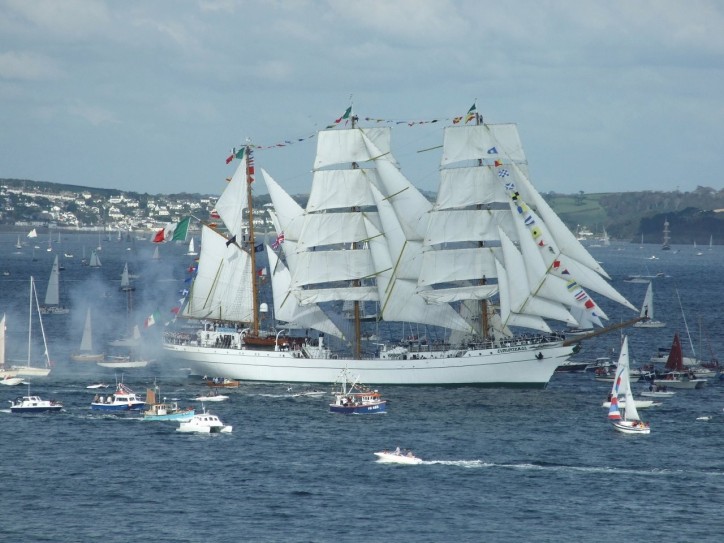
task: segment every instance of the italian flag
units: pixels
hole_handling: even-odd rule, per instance
[[[169,223],[162,229],[156,233],[152,241],[158,243],[169,241],[185,241],[190,220],[189,216],[177,223]]]

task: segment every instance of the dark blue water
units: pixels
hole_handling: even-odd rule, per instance
[[[115,380],[112,371],[68,362],[67,355],[79,344],[86,303],[100,312],[99,335],[108,340],[157,308],[167,317],[190,261],[183,246],[163,245],[163,263],[150,263],[151,243],[103,242],[102,270],[80,267],[81,248],[98,245],[97,234],[62,238],[61,250],[73,251],[62,278],[64,295],[73,308],[70,316],[49,316],[44,320],[55,367],[49,378],[32,382],[31,392],[65,402],[64,412],[50,415],[19,415],[0,411],[1,540],[11,541],[102,541],[111,543],[142,539],[160,542],[315,541],[600,541],[611,538],[632,541],[722,541],[724,496],[724,389],[717,381],[702,390],[679,392],[659,407],[641,411],[652,427],[651,436],[624,436],[611,429],[601,404],[609,389],[586,374],[556,375],[546,390],[510,390],[386,387],[381,391],[391,401],[387,415],[347,417],[328,413],[327,398],[292,398],[285,384],[246,384],[230,392],[231,401],[206,406],[234,428],[233,434],[208,436],[178,434],[174,423],[155,423],[94,413],[87,408],[94,393],[84,386],[99,380]],[[679,252],[663,253],[655,246],[617,245],[592,251],[613,277],[614,285],[638,306],[647,286],[622,282],[625,273],[665,272],[669,277],[654,280],[657,317],[670,325],[662,330],[629,330],[633,356],[645,362],[658,346],[669,346],[675,329],[682,333],[685,352],[691,353],[676,295],[678,288],[696,351],[724,353],[723,246],[696,257],[692,248],[675,247]],[[37,277],[42,298],[53,257],[42,248],[34,262],[28,248],[13,256],[16,235],[0,235],[1,270],[0,310],[8,313],[8,356],[23,359],[27,346],[27,283],[30,272]],[[183,405],[204,389],[157,350],[158,365],[123,375],[124,382],[140,392],[157,380],[164,396],[181,398]],[[428,462],[418,466],[377,465],[373,451],[397,446],[410,448]],[[126,298],[116,289],[125,260],[140,277],[129,318]],[[580,359],[606,355],[620,339],[616,333],[587,342]],[[19,394],[20,387],[1,387],[0,405]],[[631,316],[605,305],[613,321]]]

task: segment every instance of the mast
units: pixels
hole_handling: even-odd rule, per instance
[[[245,148],[247,158],[246,163],[247,198],[248,212],[249,244],[251,267],[250,267],[252,291],[252,336],[258,336],[259,332],[259,319],[258,296],[256,273],[255,244],[252,191],[254,170],[251,146],[247,145]]]
[[[361,330],[360,307],[360,303],[358,299],[353,302],[354,332],[354,359],[361,359]],[[354,113],[351,117],[351,128],[355,130],[358,117]],[[354,206],[349,210],[353,213],[359,213],[362,209],[358,206]],[[355,279],[352,285],[357,287],[361,286],[361,280]],[[360,249],[360,243],[358,242],[353,242],[353,249]],[[353,169],[359,169],[358,163],[353,161],[352,166]]]
[[[480,318],[480,335],[484,340],[488,338],[489,323],[488,320],[489,317],[488,312],[488,299],[487,298],[480,300],[480,309],[481,313]],[[476,113],[475,118],[475,124],[480,125],[482,121],[482,115]],[[479,285],[485,285],[487,281],[486,276],[483,276],[479,281]],[[478,242],[478,248],[483,248],[486,242],[482,240]],[[483,168],[483,160],[479,158],[478,161],[478,166]],[[483,207],[482,204],[477,204],[477,209],[482,211]]]

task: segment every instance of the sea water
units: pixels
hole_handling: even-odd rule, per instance
[[[151,261],[152,245],[149,241],[111,241],[87,234],[63,235],[50,252],[36,240],[14,255],[17,235],[2,234],[0,244],[0,309],[8,318],[7,350],[10,361],[26,359],[30,274],[36,278],[41,304],[54,255],[65,251],[74,258],[62,258],[61,295],[72,308],[70,315],[47,315],[43,321],[54,369],[48,378],[31,380],[30,393],[63,401],[65,410],[58,414],[27,415],[9,414],[7,401],[27,391],[26,387],[0,387],[0,534],[2,541],[204,542],[275,541],[554,541],[722,541],[724,496],[724,392],[717,379],[701,390],[680,390],[660,406],[640,411],[653,430],[649,436],[622,435],[612,428],[601,405],[611,385],[595,382],[591,374],[556,374],[546,390],[487,389],[472,387],[378,387],[389,401],[387,414],[362,417],[329,414],[330,397],[294,396],[319,384],[247,383],[226,392],[231,400],[204,406],[234,428],[233,433],[207,436],[176,433],[177,422],[142,422],[139,417],[95,413],[88,408],[96,391],[85,388],[92,383],[121,379],[138,393],[159,384],[162,396],[188,406],[205,387],[157,348],[149,354],[157,361],[145,369],[118,373],[67,359],[79,344],[87,305],[93,307],[95,332],[101,347],[156,310],[168,321],[195,257],[184,255],[186,245],[163,244],[161,262]],[[665,253],[655,246],[615,244],[590,250],[612,277],[612,284],[635,305],[641,304],[647,285],[623,282],[626,274],[664,273],[654,280],[656,318],[667,323],[666,329],[627,329],[634,363],[646,363],[658,346],[668,346],[678,330],[687,356],[693,348],[703,359],[724,352],[723,246],[699,255],[684,246]],[[577,361],[615,354],[622,336],[614,332],[585,343]],[[397,447],[412,449],[425,463],[411,466],[376,463],[375,451]],[[131,298],[117,289],[125,261],[137,277]],[[101,243],[102,269],[80,266],[80,257]],[[636,315],[596,298],[614,322]],[[146,337],[157,338],[161,324],[144,330]],[[634,394],[645,386],[634,382]]]

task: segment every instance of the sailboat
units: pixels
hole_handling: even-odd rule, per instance
[[[79,362],[94,362],[101,361],[105,358],[103,353],[95,353],[93,348],[92,333],[92,327],[91,310],[88,306],[80,347],[77,353],[71,355],[71,360]]]
[[[288,194],[262,169],[278,221],[277,245],[289,274],[284,293],[273,287],[276,269],[271,269],[274,306],[311,309],[317,321],[308,328],[335,330],[289,340],[278,329],[271,345],[259,348],[247,340],[257,336],[257,285],[254,260],[253,214],[250,193],[255,170],[250,146],[239,151],[240,165],[215,206],[230,233],[227,237],[204,225],[198,270],[179,318],[203,319],[202,328],[186,340],[179,334],[168,335],[164,347],[171,355],[192,365],[197,372],[242,380],[333,383],[345,368],[370,384],[473,384],[489,386],[545,387],[556,369],[578,350],[582,336],[567,338],[548,327],[547,318],[590,329],[608,318],[586,290],[596,291],[637,312],[607,281],[608,276],[533,187],[515,124],[487,125],[477,116],[475,125],[445,128],[440,188],[437,201],[432,205],[403,174],[390,150],[391,130],[387,127],[361,128],[353,115],[349,124],[319,131],[311,192],[306,209],[295,209]],[[339,326],[335,309],[350,301],[358,307],[367,302],[378,302],[382,321],[417,324],[447,330],[444,341],[409,336],[394,344],[376,344],[374,352],[362,352],[360,318],[353,319],[351,327]],[[327,346],[327,336],[341,335],[342,349]],[[513,328],[536,329],[536,334],[514,335]],[[244,217],[248,244],[239,245]]]
[[[89,262],[89,267],[97,268],[101,267],[101,262],[96,250],[92,250]]]
[[[655,319],[654,313],[653,294],[652,282],[650,280],[649,282],[641,309],[640,316],[643,320],[636,323],[632,326],[640,328],[662,328],[666,326],[666,324]]]
[[[195,250],[193,237],[192,237],[189,243],[188,250],[186,254],[186,255],[191,256],[195,256],[198,254]]]
[[[60,283],[59,260],[57,255],[56,255],[53,263],[44,301],[44,305],[40,306],[40,312],[43,314],[65,314],[69,313],[69,308],[60,305]]]
[[[123,271],[121,277],[120,286],[120,290],[126,292],[135,290],[135,286],[132,285],[130,281],[130,277],[127,263],[125,263]]]
[[[156,261],[160,261],[160,257],[159,248],[157,244],[152,255],[152,260]]]
[[[625,335],[616,370],[616,374],[611,392],[611,402],[609,410],[608,417],[615,429],[622,433],[631,434],[650,434],[650,425],[642,421],[636,407],[636,403],[630,385],[628,339]],[[625,406],[619,403],[620,396],[625,397]]]
[[[678,332],[676,332],[669,353],[665,368],[666,372],[664,375],[654,379],[654,384],[658,386],[664,386],[668,388],[695,389],[703,388],[706,385],[707,379],[697,378],[691,370],[686,370],[684,366],[683,352]]]
[[[25,366],[13,366],[12,370],[16,370],[17,377],[41,377],[49,375],[51,369],[51,365],[45,333],[35,284],[34,279],[31,275],[30,280],[29,322],[28,337],[28,347],[27,362]],[[37,312],[44,349],[44,363],[43,367],[39,367],[31,365],[32,355],[33,324],[33,313],[34,307]]]
[[[20,235],[18,235],[16,245],[15,243],[15,247],[18,249],[20,249],[22,248],[22,244],[20,239]]]

